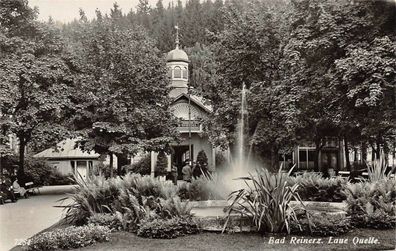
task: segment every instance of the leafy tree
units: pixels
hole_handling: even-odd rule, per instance
[[[317,153],[325,143],[325,136],[336,136],[348,143],[351,139],[363,136],[365,130],[362,126],[365,118],[358,115],[345,94],[349,87],[353,87],[356,83],[345,81],[333,81],[339,78],[340,69],[336,70],[336,62],[344,62],[343,57],[348,57],[348,51],[366,44],[371,44],[374,39],[382,34],[394,33],[393,25],[395,21],[395,6],[385,1],[331,1],[304,0],[300,1],[293,1],[293,8],[291,37],[284,51],[286,56],[292,64],[289,71],[285,75],[294,82],[290,83],[297,91],[299,114],[302,135],[315,142]],[[318,155],[316,153],[315,170],[318,170]],[[363,78],[353,80],[361,83]]]
[[[80,64],[82,69],[80,76],[81,89],[76,93],[75,107],[73,119],[73,128],[79,132],[86,140],[79,143],[81,147],[88,150],[92,149],[99,153],[110,155],[116,154],[119,158],[127,154],[134,154],[141,150],[147,151],[160,149],[165,143],[174,140],[175,130],[173,119],[169,109],[168,88],[168,81],[164,59],[154,45],[154,41],[139,27],[122,28],[110,18],[98,18],[96,21],[82,26],[81,37],[76,41],[82,48],[80,52]]]
[[[243,82],[250,89],[248,93],[248,121],[246,133],[249,137],[249,142],[256,155],[267,158],[266,153],[271,152],[270,159],[277,160],[278,151],[292,142],[294,131],[291,127],[292,102],[283,97],[288,88],[281,83],[282,55],[282,46],[287,37],[282,31],[288,23],[278,17],[285,17],[285,9],[275,8],[278,4],[271,5],[261,3],[257,1],[231,1],[226,4],[225,9],[224,31],[218,34],[215,46],[217,80],[213,85],[210,97],[213,103],[214,113],[208,123],[210,137],[218,144],[228,144],[232,149],[236,140],[236,127],[241,110],[241,89]],[[277,166],[277,162],[273,160],[272,167]]]
[[[387,36],[380,38],[375,38],[373,42],[364,46],[356,47],[352,46],[347,50],[346,57],[335,61],[335,73],[332,83],[339,93],[337,101],[343,111],[349,113],[352,121],[356,121],[360,130],[360,137],[368,141],[375,150],[376,156],[379,159],[381,146],[384,146],[384,150],[388,152],[394,142],[396,133],[396,111],[395,107],[396,99],[395,95],[396,81],[396,42]]]
[[[19,173],[22,177],[24,173],[24,160],[26,147],[30,142],[32,149],[40,149],[56,142],[70,134],[64,126],[64,112],[70,105],[68,91],[74,80],[69,67],[69,60],[58,31],[49,25],[36,21],[37,11],[29,7],[26,1],[21,0],[15,1],[4,0],[0,4],[0,46],[2,59],[0,63],[0,112],[11,120],[7,124],[9,131],[18,137],[19,144]]]

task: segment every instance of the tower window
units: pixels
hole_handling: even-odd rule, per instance
[[[188,79],[188,72],[186,67],[184,67],[183,70],[183,79]]]
[[[172,78],[172,68],[169,68],[168,70],[168,74],[167,74],[169,78]]]
[[[174,78],[182,78],[182,72],[180,67],[175,67],[174,70]]]

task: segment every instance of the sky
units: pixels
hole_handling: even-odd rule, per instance
[[[135,11],[139,0],[29,0],[29,5],[32,7],[37,6],[39,9],[39,20],[47,21],[50,15],[55,21],[65,22],[69,22],[75,19],[79,19],[79,9],[82,8],[85,12],[88,18],[93,18],[95,15],[95,9],[97,8],[103,13],[109,13],[112,7],[114,2],[117,2],[120,7],[124,13],[127,13],[132,7]],[[176,2],[176,0],[163,0],[163,4],[166,8],[169,2]],[[149,3],[153,6],[155,6],[157,0],[149,0]]]

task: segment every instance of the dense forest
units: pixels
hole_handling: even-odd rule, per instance
[[[119,28],[129,28],[138,25],[143,26],[150,36],[156,40],[156,47],[161,51],[165,53],[174,48],[175,36],[175,27],[177,24],[180,28],[180,42],[185,48],[193,47],[197,44],[209,44],[214,41],[209,34],[215,34],[223,30],[224,22],[222,16],[223,0],[207,0],[203,1],[195,0],[188,0],[183,4],[181,0],[175,1],[176,3],[171,2],[168,6],[164,6],[162,0],[158,0],[155,6],[150,6],[147,0],[139,0],[139,4],[136,7],[136,12],[132,9],[127,12],[122,12],[119,6],[115,2],[109,14],[104,15],[97,10],[97,19],[90,22],[94,22],[101,16],[105,18],[117,19],[116,23]],[[74,30],[80,25],[80,21],[88,21],[86,17],[83,8],[80,11],[80,19],[67,24],[60,25],[63,32],[67,37],[73,37]]]

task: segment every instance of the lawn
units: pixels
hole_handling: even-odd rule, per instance
[[[77,250],[93,250],[97,251],[112,250],[218,250],[276,250],[364,250],[394,250],[396,245],[395,234],[395,230],[379,230],[355,229],[347,234],[339,237],[333,237],[333,242],[336,239],[341,240],[348,239],[349,244],[328,244],[329,237],[321,238],[322,244],[290,244],[291,238],[295,237],[296,240],[309,239],[313,240],[321,237],[313,237],[272,235],[264,236],[253,233],[239,233],[231,234],[209,233],[204,233],[182,237],[175,239],[147,239],[138,237],[133,234],[125,232],[116,232],[111,235],[111,241],[107,243],[99,243],[95,245]],[[360,244],[354,245],[352,242],[354,237],[359,237],[359,239],[365,239],[369,240],[370,237],[378,238],[379,244]],[[271,237],[274,239],[281,239],[285,236],[285,244],[268,244]]]

